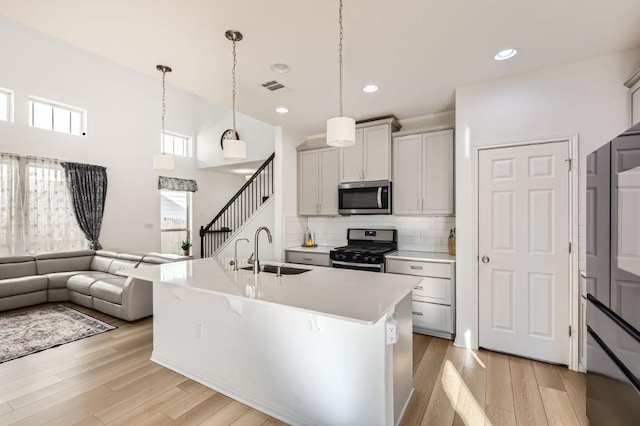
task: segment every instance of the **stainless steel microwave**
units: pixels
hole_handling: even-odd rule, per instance
[[[340,184],[338,187],[339,200],[338,209],[339,214],[343,215],[366,214],[392,214],[391,193],[391,181],[373,181],[371,182],[359,182]]]

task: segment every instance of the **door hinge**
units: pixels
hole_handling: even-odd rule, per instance
[[[572,159],[566,159],[565,161],[567,162],[568,170],[569,171],[573,170],[572,169]]]
[[[572,244],[573,243],[569,242],[569,248],[568,246],[569,250],[569,253],[572,253]]]
[[[572,335],[572,328],[573,327],[569,326],[569,337],[573,336]]]

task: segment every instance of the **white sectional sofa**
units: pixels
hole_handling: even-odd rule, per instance
[[[34,256],[20,256],[0,257],[0,311],[24,307],[49,302],[69,301],[128,321],[132,321],[152,315],[152,286],[150,282],[133,278],[116,275],[118,270],[146,265],[154,265],[186,259],[182,257],[124,252],[115,250],[81,250],[38,254]]]

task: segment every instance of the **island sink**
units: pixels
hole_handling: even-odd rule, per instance
[[[291,267],[280,267],[280,275],[295,275],[310,271],[310,269],[299,268]],[[262,272],[273,273],[278,274],[278,266],[274,265],[260,265],[260,271]],[[248,270],[253,270],[253,266],[247,266],[239,269]]]

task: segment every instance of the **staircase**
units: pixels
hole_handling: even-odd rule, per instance
[[[273,161],[276,153],[273,153],[221,210],[208,225],[200,228],[201,252],[201,257],[209,257],[214,255],[224,244],[274,193]]]

